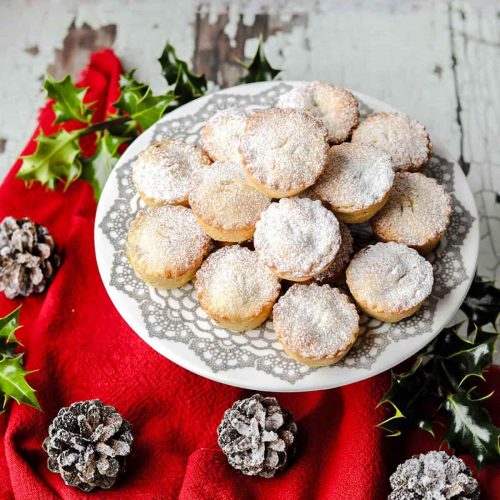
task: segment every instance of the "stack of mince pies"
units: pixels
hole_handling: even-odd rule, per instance
[[[276,107],[250,112],[232,107],[218,112],[203,126],[199,147],[167,138],[141,152],[132,167],[133,182],[146,206],[131,223],[126,246],[127,257],[138,276],[155,288],[180,288],[192,278],[201,307],[217,325],[237,333],[256,328],[272,315],[275,332],[286,353],[298,362],[313,366],[333,365],[345,356],[360,334],[359,311],[385,322],[397,322],[415,313],[433,290],[433,268],[424,256],[435,248],[448,227],[452,211],[450,196],[442,186],[424,173],[433,148],[425,127],[414,119],[397,113],[375,113],[360,123],[359,102],[348,90],[323,82],[312,82],[296,87],[279,97]],[[350,225],[368,222],[378,243],[354,251]]]

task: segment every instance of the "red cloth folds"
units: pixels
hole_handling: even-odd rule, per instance
[[[134,425],[135,442],[127,473],[112,490],[96,492],[92,498],[121,499],[137,498],[197,500],[262,499],[318,499],[361,500],[385,498],[389,490],[388,477],[398,464],[413,453],[437,448],[440,442],[419,431],[406,438],[387,439],[375,425],[383,414],[374,407],[388,383],[387,373],[356,384],[329,391],[277,395],[282,405],[292,411],[299,425],[298,451],[293,465],[285,472],[270,480],[243,476],[228,465],[216,442],[216,429],[224,412],[236,399],[249,396],[251,392],[208,381],[183,369],[156,353],[130,329],[118,314],[107,295],[97,270],[93,240],[95,203],[91,187],[83,181],[74,182],[65,193],[59,188],[53,193],[36,184],[28,189],[15,175],[20,166],[18,160],[0,189],[0,216],[29,217],[49,228],[64,255],[62,265],[47,293],[12,302],[0,294],[0,317],[22,303],[20,339],[23,343],[27,370],[38,370],[27,378],[36,391],[44,412],[13,403],[0,419],[0,498],[15,498],[20,500],[79,499],[87,495],[63,484],[62,478],[46,469],[46,455],[41,446],[49,425],[59,409],[76,401],[95,398],[114,406]],[[102,120],[119,95],[120,62],[110,50],[92,55],[89,65],[82,76],[81,85],[89,87],[86,101],[95,103],[95,120]],[[480,478],[485,498],[492,498],[500,489],[499,469],[487,468]],[[52,132],[53,112],[49,103],[40,111],[39,124],[46,134]],[[34,144],[31,139],[24,153],[34,151]],[[92,141],[84,146],[90,154]]]

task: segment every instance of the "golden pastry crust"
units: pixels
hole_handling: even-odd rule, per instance
[[[432,152],[432,144],[427,131],[423,125],[416,120],[402,114],[381,112],[368,116],[354,131],[352,135],[352,143],[367,143],[381,148],[389,154],[395,171],[401,171],[420,172],[424,170],[430,160]]]
[[[442,186],[438,184],[436,180],[419,173],[400,172],[396,174],[395,182],[387,203],[383,209],[377,213],[371,222],[376,238],[384,242],[392,241],[404,244],[411,247],[424,254],[428,253],[436,247],[448,227],[452,212],[451,197]]]
[[[298,362],[312,366],[325,366],[333,364],[342,359],[354,344],[360,331],[359,326],[359,316],[354,305],[344,293],[327,285],[320,286],[315,284],[309,285],[293,285],[279,300],[273,309],[273,321],[276,334],[286,353]]]
[[[149,207],[139,212],[130,227],[127,238],[126,249],[126,254],[134,270],[139,277],[151,286],[158,288],[176,288],[182,286],[191,279],[209,251],[211,240],[206,236],[198,225],[191,210],[181,206],[171,206],[167,205],[160,207]]]
[[[189,196],[189,202],[199,224],[206,233],[215,240],[229,242],[242,242],[252,238],[256,223],[259,219],[261,213],[271,204],[271,199],[259,192],[249,185],[242,166],[237,164],[223,163],[215,163],[200,176],[200,180],[191,190]]]
[[[255,249],[264,263],[281,278],[293,281],[306,281],[327,268],[332,262],[337,254],[340,244],[340,233],[339,224],[334,214],[323,206],[320,201],[315,201],[305,198],[285,198],[276,203],[272,203],[261,215],[261,219],[257,222],[254,237]]]
[[[340,223],[341,244],[336,256],[330,266],[325,270],[315,276],[312,280],[319,285],[327,284],[331,286],[337,285],[345,281],[345,271],[353,254],[353,239],[348,226],[344,223]]]
[[[153,144],[139,154],[132,168],[132,178],[139,194],[146,204],[150,206],[175,205],[188,205],[188,193],[194,181],[204,168],[210,165],[210,161],[207,155],[200,149],[195,146],[176,140],[166,139]]]
[[[328,131],[328,141],[333,144],[339,144],[345,141],[350,137],[353,130],[359,123],[359,103],[352,93],[345,89],[326,82],[314,81],[295,88],[284,94],[278,99],[278,108],[293,108],[309,114],[323,123]]]
[[[243,110],[236,108],[228,108],[217,113],[211,118],[207,122],[201,131],[200,141],[203,148],[211,159],[215,162],[227,162],[241,164],[241,158],[238,150],[239,146],[240,137],[244,130],[245,126],[246,114]]]
[[[217,324],[234,332],[239,332],[255,328],[264,322],[269,315],[280,291],[279,280],[268,268],[261,263],[255,252],[238,245],[233,245],[219,249],[208,257],[196,274],[195,287],[201,307]]]
[[[292,109],[271,108],[255,112],[246,119],[245,130],[241,137],[239,149],[250,184],[266,195],[273,198],[280,198],[292,196],[304,190],[316,182],[326,165],[328,152],[327,131],[320,123],[309,115]]]
[[[330,149],[327,167],[317,182],[310,189],[317,197],[328,204],[339,219],[348,223],[360,223],[368,220],[386,204],[394,179],[394,173],[389,155],[382,150],[368,144],[360,144],[344,143]]]
[[[389,192],[387,192],[385,196],[377,203],[367,208],[354,211],[345,212],[338,210],[334,211],[338,219],[348,224],[359,224],[367,221],[371,219],[386,203],[389,197]]]
[[[386,322],[397,322],[415,313],[431,293],[433,284],[433,266],[413,249],[398,243],[390,242],[376,244],[365,248],[354,256],[346,271],[346,281],[353,298],[361,309],[370,316]]]

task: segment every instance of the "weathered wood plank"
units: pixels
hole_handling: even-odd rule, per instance
[[[500,200],[497,199],[500,192],[500,95],[498,91],[500,80],[500,14],[493,4],[484,6],[482,10],[474,9],[470,3],[463,1],[458,1],[449,6],[449,25],[452,43],[456,88],[457,112],[460,116],[460,138],[463,162],[471,167],[468,178],[481,215],[481,240],[478,273],[500,282]]]
[[[171,8],[162,0],[123,3],[118,0],[78,2],[74,0],[40,3],[10,0],[1,4],[0,43],[2,47],[0,91],[2,109],[0,119],[0,179],[4,174],[34,128],[37,108],[41,103],[40,79],[47,68],[58,77],[68,71],[76,75],[85,63],[90,49],[112,45],[127,68],[137,67],[138,77],[150,82],[158,92],[165,88],[157,58],[166,39],[170,39],[183,58],[192,58],[195,67],[221,86],[233,85],[242,72],[233,59],[252,56],[260,32],[267,38],[265,51],[273,64],[284,69],[282,77],[292,79],[325,79],[373,95],[416,117],[428,126],[432,136],[439,136],[454,157],[470,168],[470,181],[483,217],[480,273],[499,279],[500,237],[500,220],[498,204],[500,156],[499,140],[500,110],[498,87],[500,62],[500,43],[499,16],[494,7],[469,1],[458,1],[451,4],[431,2],[406,3],[389,1],[377,4],[377,9],[368,1],[345,7],[344,2],[275,2],[266,4],[249,0],[237,3],[184,1]]]

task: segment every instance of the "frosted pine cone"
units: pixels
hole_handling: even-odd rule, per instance
[[[249,398],[235,402],[231,408],[225,412],[224,417],[217,430],[219,446],[227,457],[230,465],[247,475],[256,475],[267,478],[274,476],[277,471],[284,469],[295,448],[294,444],[297,431],[297,426],[288,411],[281,409],[276,399],[272,397],[264,397],[258,393]]]
[[[67,485],[76,486],[84,491],[89,492],[97,488],[110,489],[125,468],[125,457],[130,454],[133,440],[130,423],[121,417],[113,406],[105,406],[98,399],[75,403],[61,409],[49,428],[49,436],[44,440],[43,447],[49,456],[47,466],[52,472],[59,473]]]
[[[390,483],[393,490],[387,500],[446,500],[450,499],[463,500],[478,500],[480,495],[478,482],[472,475],[471,471],[461,459],[455,456],[450,456],[445,452],[432,451],[426,454],[421,454],[410,459],[399,465],[390,478]]]
[[[45,227],[37,224],[27,218],[17,220],[12,217],[6,217],[0,224],[0,289],[9,299],[18,296],[27,296],[33,293],[40,293],[44,291],[47,285],[52,278],[60,262],[53,239]]]

